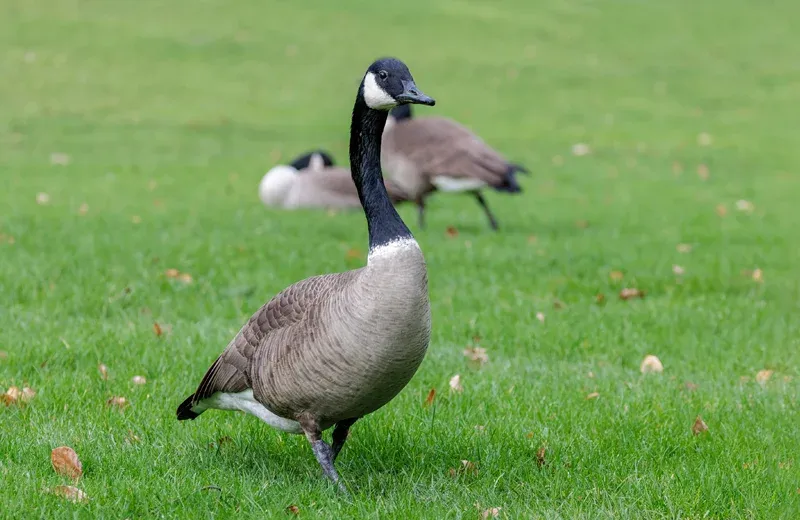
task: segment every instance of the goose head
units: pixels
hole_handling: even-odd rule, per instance
[[[295,179],[298,174],[298,170],[292,166],[286,165],[277,165],[268,171],[261,180],[259,186],[259,196],[264,205],[282,207],[285,198],[292,186]]]
[[[316,150],[302,155],[294,159],[289,165],[299,171],[307,169],[318,170],[327,167],[333,166],[334,162],[332,156],[327,152],[323,150]]]
[[[384,58],[376,61],[369,67],[363,79],[361,91],[364,101],[368,107],[375,110],[388,111],[399,106],[409,104],[421,104],[431,106],[435,104],[434,100],[420,91],[417,87],[410,72],[404,63],[394,58]]]

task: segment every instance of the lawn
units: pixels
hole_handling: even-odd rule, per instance
[[[37,393],[27,405],[0,406],[0,518],[289,518],[480,518],[495,513],[504,518],[799,518],[800,510],[800,243],[798,239],[800,80],[797,2],[777,0],[767,7],[744,1],[514,1],[296,2],[5,0],[0,8],[0,389],[28,386]],[[361,266],[366,256],[366,227],[361,214],[268,210],[257,200],[257,182],[269,167],[311,147],[324,147],[346,163],[349,116],[358,81],[373,58],[393,54],[407,62],[420,88],[438,101],[416,113],[453,116],[531,172],[521,196],[487,195],[502,228],[492,234],[474,199],[453,195],[431,198],[426,229],[418,230],[413,206],[400,209],[427,255],[434,326],[428,356],[410,385],[389,405],[356,424],[337,465],[352,494],[344,498],[324,480],[305,438],[278,433],[245,415],[211,411],[192,423],[175,421],[176,407],[251,313],[280,289],[304,277]],[[85,503],[71,503],[48,491],[71,481],[52,471],[50,450],[71,445],[82,460]],[[647,353],[660,357],[664,373],[642,374],[639,365]],[[489,361],[478,365],[463,354],[470,347],[484,348]],[[620,299],[624,287],[645,291],[645,298]],[[191,282],[168,277],[168,268],[190,274]],[[126,397],[128,407],[107,406],[112,396]],[[453,391],[447,382],[458,373],[464,391]],[[709,431],[692,434],[698,415]]]

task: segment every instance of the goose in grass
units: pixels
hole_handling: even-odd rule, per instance
[[[395,58],[377,59],[368,69],[359,86],[352,114],[350,149],[351,175],[366,216],[369,244],[367,265],[352,271],[311,277],[288,287],[255,312],[205,374],[195,392],[177,407],[178,420],[194,419],[208,409],[239,410],[252,414],[281,431],[305,434],[325,475],[345,489],[333,464],[356,420],[384,406],[406,386],[421,364],[430,339],[431,327],[426,265],[419,246],[392,204],[383,182],[380,160],[381,136],[390,108],[407,103],[434,105],[434,100],[418,90],[406,65]],[[331,445],[323,440],[322,432],[334,426]]]
[[[265,205],[287,209],[312,208],[361,208],[361,202],[350,169],[336,166],[330,153],[321,149],[308,152],[293,159],[289,165],[277,165],[267,172],[259,184],[259,197]],[[407,200],[406,194],[394,183],[387,179],[385,185],[392,203],[399,203]]]
[[[493,230],[498,230],[497,220],[489,208],[481,190],[488,188],[510,194],[521,193],[521,188],[516,179],[517,172],[528,173],[527,169],[517,164],[511,163],[467,128],[452,120],[442,117],[412,118],[411,106],[399,106],[392,111],[383,136],[382,159],[387,177],[397,184],[418,207],[420,227],[424,227],[425,200],[435,191],[471,193],[483,209]]]

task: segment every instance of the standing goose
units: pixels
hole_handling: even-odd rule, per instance
[[[512,194],[522,192],[514,176],[519,172],[529,172],[522,166],[511,163],[467,128],[452,120],[441,117],[429,117],[413,120],[410,106],[399,106],[392,111],[383,136],[382,160],[388,176],[418,205],[420,227],[424,227],[425,199],[435,191],[472,193],[487,215],[492,229],[497,231],[498,225],[480,189],[491,187],[498,191]]]
[[[277,165],[267,172],[259,184],[259,197],[265,205],[287,209],[310,208],[362,208],[358,193],[349,169],[335,166],[332,155],[322,150],[315,150],[304,154],[296,158],[288,165]],[[385,183],[388,194],[394,204],[407,200],[405,195],[395,183],[387,179]]]
[[[209,408],[246,411],[281,431],[305,434],[325,475],[345,489],[333,464],[346,439],[351,424],[386,404],[405,387],[421,364],[429,343],[431,327],[426,264],[417,242],[392,205],[383,182],[380,160],[381,136],[390,108],[407,103],[434,105],[434,100],[419,91],[405,63],[388,57],[374,62],[368,69],[358,89],[352,115],[350,149],[352,177],[367,220],[369,247],[367,266],[347,272],[315,276],[290,285],[259,309],[249,320],[207,371],[196,391],[177,407],[178,420],[193,419]],[[322,431],[334,426],[332,447],[322,439]]]

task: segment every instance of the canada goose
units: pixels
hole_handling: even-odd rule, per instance
[[[529,172],[524,167],[508,161],[467,128],[452,120],[441,117],[429,117],[413,120],[410,106],[399,106],[392,110],[383,137],[382,160],[388,178],[395,182],[418,207],[420,227],[424,227],[425,198],[435,191],[472,193],[487,215],[492,229],[497,230],[498,224],[480,190],[487,187],[506,193],[518,193],[522,191],[515,177],[517,172]]]
[[[288,165],[279,165],[272,168],[262,179],[259,185],[259,196],[264,204],[288,209],[319,207],[326,208],[361,208],[358,192],[349,169],[335,166],[332,155],[322,150],[316,150],[297,157]],[[399,203],[408,199],[397,184],[387,179],[385,183],[387,191],[393,203]]]
[[[423,360],[430,338],[431,327],[426,264],[417,242],[391,203],[383,183],[380,159],[381,136],[390,109],[402,103],[434,105],[435,101],[418,90],[406,65],[397,59],[387,58],[375,61],[367,70],[359,86],[352,114],[350,149],[351,174],[367,220],[369,247],[367,266],[350,271],[311,277],[287,287],[256,312],[207,371],[196,391],[177,407],[178,420],[193,419],[209,408],[245,411],[282,431],[305,434],[325,475],[345,489],[333,464],[347,437],[349,428],[356,420],[382,407],[405,387]],[[322,439],[322,431],[334,426],[332,447]]]

